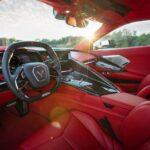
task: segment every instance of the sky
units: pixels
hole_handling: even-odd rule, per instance
[[[37,0],[1,0],[0,3],[0,37],[8,37],[6,38],[14,37],[17,39],[26,40],[30,40],[46,38],[51,39],[58,39],[62,37],[71,35],[74,36],[89,36],[93,33],[100,27],[100,23],[93,23],[91,22],[87,28],[83,29],[72,27],[66,24],[65,21],[57,20],[54,17],[52,13],[52,8],[49,6]]]
[[[62,37],[71,35],[74,36],[81,36],[90,37],[101,25],[100,23],[96,22],[90,22],[89,26],[86,28],[82,29],[69,26],[65,23],[65,21],[56,20],[52,14],[52,8],[49,6],[37,0],[0,0],[0,37],[5,37],[9,38],[13,37],[17,39],[24,40],[31,40],[47,38],[48,39],[58,39]],[[150,20],[149,23],[135,27],[139,30],[139,33],[148,32],[150,27]],[[136,28],[131,25],[130,29],[133,30]],[[142,28],[142,30],[138,29]]]

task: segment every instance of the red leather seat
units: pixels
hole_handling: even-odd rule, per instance
[[[120,137],[123,143],[122,145],[120,144],[104,132],[95,120],[90,116],[84,113],[76,111],[74,112],[68,113],[62,116],[33,135],[25,141],[19,146],[19,149],[26,150],[82,150],[120,150],[124,149],[131,150],[150,150],[150,129],[149,124],[150,126],[150,102],[147,101],[141,104],[134,109],[126,118],[123,122],[120,129],[121,137]]]
[[[150,74],[148,74],[142,81],[139,86],[137,91],[137,95],[141,97],[148,98],[149,95],[150,97]]]

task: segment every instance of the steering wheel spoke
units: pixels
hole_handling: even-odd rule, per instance
[[[25,67],[21,66],[19,67],[17,67],[17,68],[13,74],[11,74],[11,77],[14,82],[15,86],[17,90],[22,89],[24,89],[22,88],[26,86],[28,81],[25,77],[24,73],[23,72],[23,68]]]
[[[28,86],[29,88],[29,81],[25,81],[25,82],[20,88],[19,86],[19,90],[26,90],[27,88]]]
[[[59,72],[57,70],[61,69],[60,68],[60,65],[58,65],[58,60],[55,59],[51,60],[53,59],[48,59],[43,62],[50,68],[51,71],[50,76],[50,77],[55,78],[57,78],[61,76]]]
[[[21,67],[17,67],[17,68],[13,74],[11,76],[12,80],[14,80],[15,81],[21,74],[23,70],[23,66],[19,66]]]
[[[44,61],[45,64],[51,68],[55,69],[56,70],[58,66],[58,60],[55,59],[51,60],[53,59],[48,59]]]

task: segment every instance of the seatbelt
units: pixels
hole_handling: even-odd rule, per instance
[[[110,136],[120,143],[122,143],[120,139],[118,137],[113,130],[110,122],[106,116],[102,118],[99,120],[99,122],[100,124],[102,128],[103,128],[107,131]]]

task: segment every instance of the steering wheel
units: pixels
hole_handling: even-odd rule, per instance
[[[61,66],[58,58],[56,54],[51,47],[44,43],[38,42],[32,42],[28,41],[30,42],[20,42],[12,44],[6,49],[3,55],[2,64],[2,69],[5,80],[7,83],[10,89],[16,96],[18,98],[23,101],[27,101],[26,102],[38,100],[47,96],[48,96],[56,91],[59,86],[61,78]],[[15,71],[12,73],[10,66],[10,62],[12,57],[13,57],[15,51],[20,48],[25,47],[34,47],[32,46],[43,48],[45,49],[47,54],[48,54],[48,59],[40,62],[31,62],[23,64],[20,66],[16,67]],[[27,94],[27,88],[26,90],[21,86],[19,86],[23,84],[28,84],[29,89],[33,91],[36,91],[36,94],[32,95]],[[41,90],[37,92],[38,89],[41,89],[48,86],[52,82],[53,82],[52,78],[54,78],[55,82],[51,88],[49,87],[46,92],[41,91]],[[55,75],[52,74],[51,69],[55,70]]]

